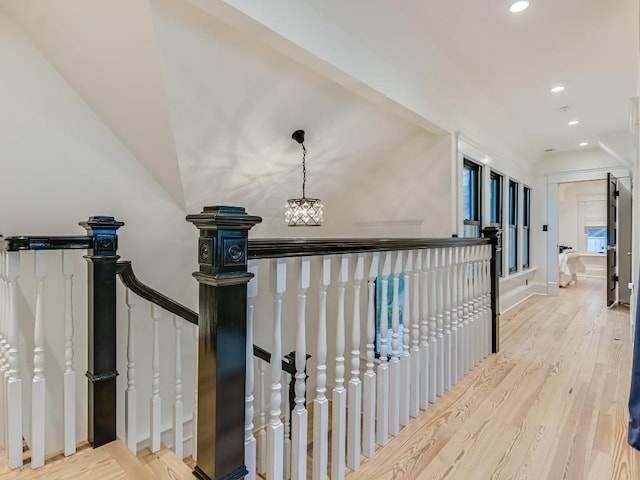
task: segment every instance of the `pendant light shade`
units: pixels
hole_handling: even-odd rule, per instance
[[[288,226],[318,226],[322,225],[323,219],[323,206],[320,199],[310,198],[306,198],[305,192],[306,182],[306,149],[304,143],[304,136],[305,132],[302,130],[297,130],[292,134],[292,138],[302,146],[303,155],[302,159],[303,171],[302,198],[295,198],[287,200],[285,208],[285,220]]]

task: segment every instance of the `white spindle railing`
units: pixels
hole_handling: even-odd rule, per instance
[[[74,332],[73,301],[73,280],[75,265],[75,259],[74,252],[69,250],[62,251],[62,268],[65,284],[64,330],[65,332],[65,359],[64,382],[63,399],[64,405],[63,409],[64,429],[64,455],[67,456],[73,455],[76,451],[76,411],[75,407],[76,395],[76,386],[74,364]]]
[[[247,470],[246,480],[255,480],[257,469],[257,441],[253,434],[254,404],[254,394],[253,396],[254,382],[253,339],[254,307],[254,303],[258,293],[258,261],[249,261],[248,270],[253,276],[247,286],[247,325],[246,348],[246,367],[245,390],[245,430],[244,443],[245,463]]]
[[[44,372],[44,350],[45,330],[44,311],[45,313],[44,300],[45,281],[48,271],[48,251],[35,251],[35,275],[37,283],[36,292],[34,334],[34,355],[33,359],[34,365],[32,383],[32,402],[31,463],[32,468],[38,468],[44,465],[45,447],[45,417],[46,383]]]
[[[375,328],[376,320],[375,289],[376,287],[375,280],[378,275],[379,257],[379,253],[374,253],[371,258],[371,262],[367,279],[367,315],[366,338],[366,370],[364,375],[363,390],[363,454],[369,458],[373,457],[375,452],[376,389],[376,374],[374,370],[375,346]]]
[[[6,392],[7,424],[8,432],[7,445],[9,461],[9,468],[14,469],[23,465],[22,450],[23,435],[22,430],[22,380],[20,376],[19,355],[19,322],[17,305],[18,279],[20,272],[20,252],[7,252],[8,309],[8,337],[6,354],[5,358],[8,363],[8,377],[6,385]]]
[[[151,379],[152,393],[150,401],[150,448],[151,452],[156,452],[160,450],[161,440],[161,408],[160,385],[160,343],[159,323],[161,312],[160,308],[151,303],[151,315],[153,328],[152,339],[152,374]]]
[[[345,475],[346,431],[346,392],[344,385],[345,361],[344,357],[345,343],[345,290],[348,279],[348,255],[342,255],[340,259],[340,265],[338,283],[338,301],[336,335],[335,386],[332,393],[332,431],[331,480],[343,480]]]
[[[173,414],[173,450],[176,456],[180,459],[184,459],[183,448],[184,437],[183,432],[183,427],[184,423],[183,414],[184,407],[182,397],[182,343],[181,334],[184,323],[183,319],[175,315],[173,316],[175,332],[175,385],[174,389],[175,395]]]
[[[270,420],[267,430],[267,480],[281,480],[284,474],[283,465],[284,443],[284,427],[280,417],[281,413],[281,377],[282,369],[281,365],[282,351],[281,335],[283,294],[286,290],[286,259],[278,259],[273,262],[271,284],[274,302],[273,349],[271,359],[271,371],[272,375]]]
[[[391,272],[391,256],[388,252],[384,254],[384,260],[380,277],[381,285],[381,302],[379,326],[380,336],[380,361],[377,372],[377,399],[376,404],[377,410],[376,421],[376,440],[379,446],[384,446],[388,443],[389,427],[389,372],[387,340],[388,322],[388,279]]]
[[[312,480],[326,480],[328,464],[328,444],[329,416],[328,411],[329,401],[326,395],[327,325],[327,290],[331,282],[331,256],[323,256],[322,261],[322,267],[320,280],[319,303],[319,312],[317,334],[317,357],[316,396],[314,400],[313,445]]]
[[[400,409],[400,377],[401,373],[400,369],[399,348],[399,288],[400,276],[402,269],[402,252],[397,252],[393,270],[392,291],[392,331],[391,358],[389,371],[390,375],[390,392],[389,433],[395,436],[399,433],[400,427],[399,419]]]
[[[127,385],[125,393],[125,438],[127,446],[132,453],[137,453],[137,398],[135,353],[136,355],[135,340],[135,332],[133,312],[136,304],[134,294],[127,288],[125,291],[125,300],[127,307]]]
[[[310,257],[301,257],[300,262],[300,283],[298,297],[298,307],[297,330],[295,357],[296,372],[295,377],[295,405],[292,415],[292,470],[291,479],[296,480],[306,480],[307,460],[307,422],[308,414],[305,403],[306,371],[306,294],[310,284]]]
[[[415,263],[413,268],[412,299],[411,315],[412,313],[411,325],[410,374],[409,378],[410,384],[410,399],[409,403],[410,407],[410,416],[414,418],[418,417],[421,404],[420,400],[421,396],[421,391],[420,387],[421,383],[427,384],[427,368],[422,371],[420,343],[421,295],[420,283],[422,267],[422,250],[418,250],[415,259]],[[426,391],[425,398],[427,398]]]
[[[361,456],[374,457],[376,445],[385,446],[389,439],[460,380],[476,364],[488,355],[491,349],[491,246],[446,247],[319,257],[321,261],[299,256],[300,275],[297,298],[297,316],[291,314],[296,307],[285,305],[287,263],[295,260],[277,259],[269,262],[274,306],[270,388],[265,388],[267,363],[258,360],[255,374],[253,351],[256,311],[263,303],[258,286],[258,261],[250,261],[249,270],[254,276],[247,289],[247,367],[244,436],[247,479],[255,480],[258,473],[270,480],[307,479],[307,454],[311,454],[312,480],[327,480],[330,463],[331,480],[344,479],[348,467],[353,470],[360,468]],[[0,443],[6,447],[12,469],[22,464],[21,380],[18,362],[18,314],[16,306],[17,282],[20,271],[20,253],[3,251],[0,257],[0,392],[3,404],[0,420]],[[36,286],[31,450],[33,468],[44,464],[44,413],[45,397],[44,354],[46,253],[35,254]],[[74,255],[65,251],[61,259],[64,282],[64,381],[65,455],[75,452],[75,389],[73,301]],[[125,438],[128,448],[135,453],[138,447],[135,305],[139,298],[125,288],[127,343],[126,353]],[[158,451],[161,445],[160,386],[160,322],[164,316],[159,306],[151,305],[151,347],[150,450]],[[172,438],[176,456],[183,457],[184,387],[182,355],[184,320],[173,315],[175,363]],[[289,417],[288,398],[282,399],[282,328],[294,328],[285,318],[295,317],[295,403]],[[306,321],[314,323],[314,341],[310,346],[315,367],[313,396],[306,383]],[[327,312],[335,312],[335,359],[327,360]],[[307,394],[313,405],[313,452],[307,452]],[[196,366],[192,420],[194,448],[197,434],[197,370]],[[307,292],[319,284],[318,304],[312,299],[313,310],[307,316]],[[380,359],[376,368],[375,357],[377,306],[379,310]],[[332,283],[331,264],[337,260],[340,266]],[[367,299],[360,290],[367,271]],[[345,350],[348,341],[349,371],[346,379]],[[333,382],[331,400],[326,396],[327,384]],[[348,336],[344,319],[351,314]],[[197,345],[198,328],[192,330]],[[347,294],[353,308],[346,306]]]
[[[410,251],[405,254],[406,262],[403,274],[404,287],[403,292],[403,302],[404,308],[402,318],[403,346],[401,354],[400,396],[399,419],[400,425],[405,426],[409,426],[410,416],[411,389],[410,384],[411,364],[410,353],[411,337],[411,314],[412,310],[411,301],[411,284],[410,280],[413,267],[413,252]]]
[[[353,470],[357,470],[360,466],[361,448],[361,442],[362,384],[360,378],[360,337],[361,325],[360,308],[361,298],[360,294],[361,290],[361,284],[364,277],[364,263],[365,257],[363,253],[356,256],[356,263],[353,282],[354,287],[353,308],[352,328],[351,337],[352,344],[351,355],[351,374],[348,387],[348,424],[347,457],[347,466]]]

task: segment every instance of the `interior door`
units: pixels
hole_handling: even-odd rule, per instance
[[[618,274],[618,301],[622,304],[630,305],[631,301],[631,292],[629,285],[632,281],[631,275],[632,269],[632,259],[631,255],[632,247],[632,202],[631,179],[626,177],[618,179],[618,214],[617,225],[618,229],[617,252]]]
[[[618,179],[608,172],[607,177],[607,306],[613,305],[617,300],[617,286],[618,282],[617,271],[617,257],[616,253],[617,247],[617,207],[618,185]]]

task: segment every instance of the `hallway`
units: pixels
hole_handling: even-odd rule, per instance
[[[372,479],[456,479],[460,480],[519,479],[619,480],[640,478],[640,454],[627,445],[627,407],[630,373],[629,314],[627,308],[605,309],[604,279],[582,276],[576,285],[561,289],[558,297],[533,296],[501,317],[501,352],[487,359],[395,438],[370,461],[365,462],[358,472],[347,476],[347,480]]]

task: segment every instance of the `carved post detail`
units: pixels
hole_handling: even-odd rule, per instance
[[[199,283],[199,331],[198,360],[199,366],[197,464],[193,475],[204,480],[224,480],[241,479],[248,473],[244,461],[244,445],[246,358],[245,348],[246,340],[247,284],[253,275],[247,271],[247,245],[248,231],[263,219],[249,215],[241,207],[214,206],[204,208],[200,214],[187,215],[187,220],[195,225],[200,231],[198,246],[199,271],[193,274]]]
[[[116,378],[118,374],[116,367],[116,264],[119,257],[117,253],[117,230],[125,224],[107,216],[94,216],[79,224],[88,232],[91,242],[85,258],[88,264],[88,369],[86,373],[88,380],[88,441],[95,449],[116,439]]]

